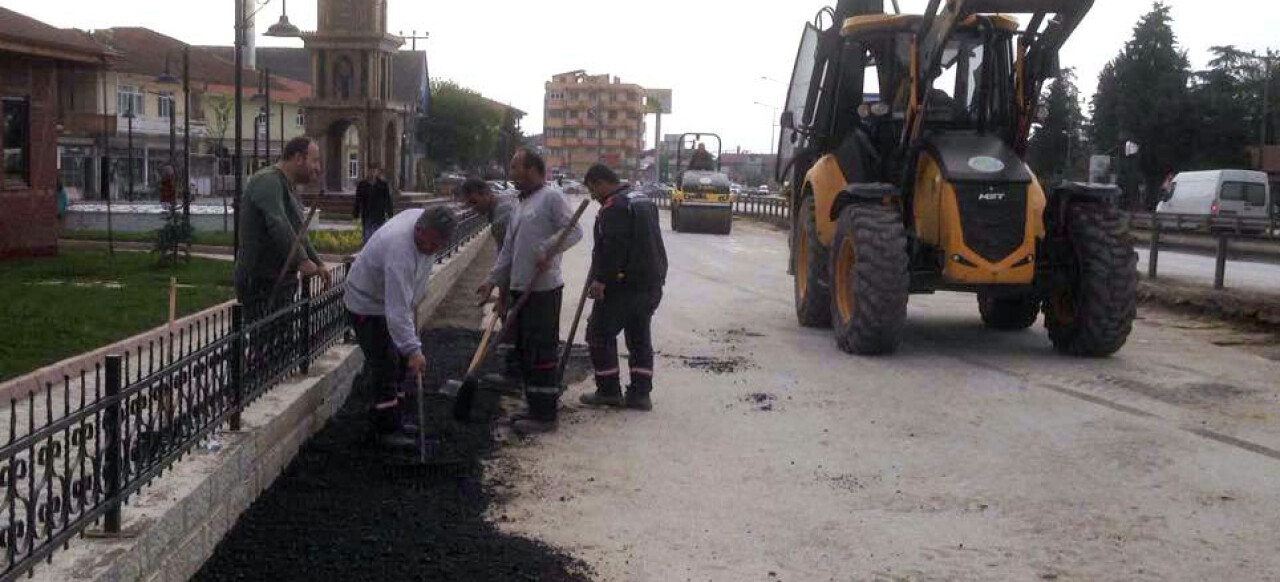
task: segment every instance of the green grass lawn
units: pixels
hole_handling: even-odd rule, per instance
[[[358,252],[361,247],[361,233],[357,230],[336,231],[332,230],[316,230],[307,232],[315,250],[320,253],[344,255]],[[205,232],[196,231],[194,244],[231,247],[233,243],[234,233],[221,231]],[[62,239],[103,241],[108,240],[107,232],[102,230],[68,230],[59,234]],[[113,240],[125,242],[153,243],[156,236],[154,232],[115,232]]]
[[[178,279],[177,309],[179,317],[234,298],[232,262],[194,258],[189,262],[166,268],[156,266],[156,257],[150,253],[118,252],[113,257],[105,251],[64,251],[56,257],[0,262],[0,377],[1,381],[140,333],[166,323],[168,314],[168,289],[170,276]]]

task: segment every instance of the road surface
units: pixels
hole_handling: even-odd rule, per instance
[[[1208,286],[1213,286],[1216,264],[1215,256],[1163,250],[1159,252],[1157,277],[1177,282]],[[1245,260],[1229,260],[1226,265],[1224,280],[1225,288],[1280,295],[1280,265],[1265,262]],[[1138,251],[1140,273],[1147,274],[1149,250],[1139,247]]]
[[[983,330],[973,296],[945,293],[911,298],[909,329],[899,354],[867,359],[838,351],[828,330],[800,329],[794,320],[785,233],[738,219],[732,237],[666,233],[672,271],[654,329],[659,358],[652,413],[580,408],[577,395],[593,388],[585,383],[570,387],[559,433],[525,441],[512,438],[490,463],[489,479],[502,500],[490,515],[502,528],[561,547],[592,565],[596,580],[639,581],[708,580],[1280,580],[1280,425],[1280,364],[1236,347],[1214,345],[1200,323],[1145,310],[1125,350],[1109,360],[1079,360],[1055,355],[1042,329],[1004,334]],[[586,240],[566,258],[565,331],[579,292],[590,245]]]

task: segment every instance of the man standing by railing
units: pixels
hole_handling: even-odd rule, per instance
[[[347,279],[344,300],[349,320],[365,358],[364,379],[375,394],[369,416],[378,446],[390,449],[412,447],[416,442],[402,419],[403,394],[399,393],[397,379],[405,373],[419,378],[425,371],[427,365],[415,322],[415,310],[426,294],[435,254],[445,247],[453,235],[458,221],[449,209],[438,206],[426,210],[414,209],[404,211],[378,229],[355,260]]]
[[[235,280],[237,300],[245,307],[250,319],[260,318],[277,306],[264,305],[274,296],[276,301],[291,301],[297,288],[297,274],[322,277],[327,287],[330,275],[302,230],[304,220],[301,204],[293,193],[296,186],[308,184],[320,174],[319,147],[305,136],[288,141],[279,162],[254,174],[246,188],[239,213],[240,229],[240,249],[236,259]],[[295,255],[291,264],[286,265],[296,241],[300,241],[300,251]],[[277,290],[276,286],[283,271],[286,275]]]

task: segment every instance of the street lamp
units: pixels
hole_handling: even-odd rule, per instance
[[[264,134],[266,155],[269,164],[271,157],[271,130],[270,126],[271,116],[271,101],[270,92],[271,76],[268,68],[264,67],[259,75],[258,92],[250,98],[254,103],[261,102],[265,103],[260,112],[260,116],[265,128],[265,136]],[[283,128],[281,131],[281,139],[283,140],[284,135]],[[261,162],[257,162],[259,167],[261,166]],[[258,135],[255,132],[255,141]],[[255,151],[255,158],[258,156]]]
[[[763,107],[772,111],[772,116],[770,126],[770,155],[775,155],[777,142],[775,138],[774,128],[778,126],[779,110],[776,106],[772,106],[758,101],[753,103],[758,106]]]
[[[188,225],[190,221],[190,206],[191,202],[190,179],[190,105],[189,46],[182,46],[182,80],[184,121],[182,178],[183,200],[183,217],[184,225]],[[166,56],[166,63],[165,72],[157,78],[158,82],[166,84],[177,84],[179,80],[170,73],[170,51]],[[173,120],[176,113],[171,109],[171,163],[172,165],[174,144],[173,134],[175,129]]]
[[[133,101],[130,99],[128,108],[123,116],[127,121],[127,168],[128,190],[128,199],[133,202],[134,196],[133,152],[133,122],[136,117],[133,110]]]
[[[237,256],[240,241],[239,224],[239,209],[244,188],[243,147],[243,51],[248,21],[269,4],[271,0],[256,0],[261,3],[256,10],[246,14],[245,0],[235,0],[234,68],[234,86],[235,148],[233,156],[233,170],[235,174],[235,187],[233,209],[235,220],[233,239],[233,250]],[[282,0],[282,18],[266,32],[266,36],[286,38],[301,36],[301,31],[287,20],[287,0]]]

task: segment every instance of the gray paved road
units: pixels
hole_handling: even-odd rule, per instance
[[[1215,257],[1189,253],[1161,250],[1159,254],[1158,275],[1178,282],[1209,286],[1213,284],[1216,265]],[[1266,293],[1280,294],[1280,265],[1256,261],[1232,260],[1227,263],[1224,277],[1227,288]],[[1145,248],[1138,248],[1141,273],[1147,273],[1149,252]]]
[[[1108,360],[1077,360],[1054,355],[1042,328],[1010,335],[984,331],[972,296],[943,293],[912,298],[906,345],[892,358],[860,358],[839,353],[827,331],[796,327],[783,233],[738,220],[731,238],[666,233],[673,270],[655,328],[661,353],[653,413],[583,410],[575,402],[588,385],[571,386],[561,432],[531,441],[514,441],[493,460],[493,473],[506,501],[492,512],[502,527],[564,547],[593,566],[597,580],[1260,580],[1280,578],[1280,426],[1280,364],[1236,348],[1216,346],[1194,332],[1191,322],[1145,312],[1124,352]],[[589,242],[571,251],[566,280],[581,279]],[[697,368],[708,358],[731,370],[721,375]],[[566,320],[580,283],[571,283],[566,296]]]

